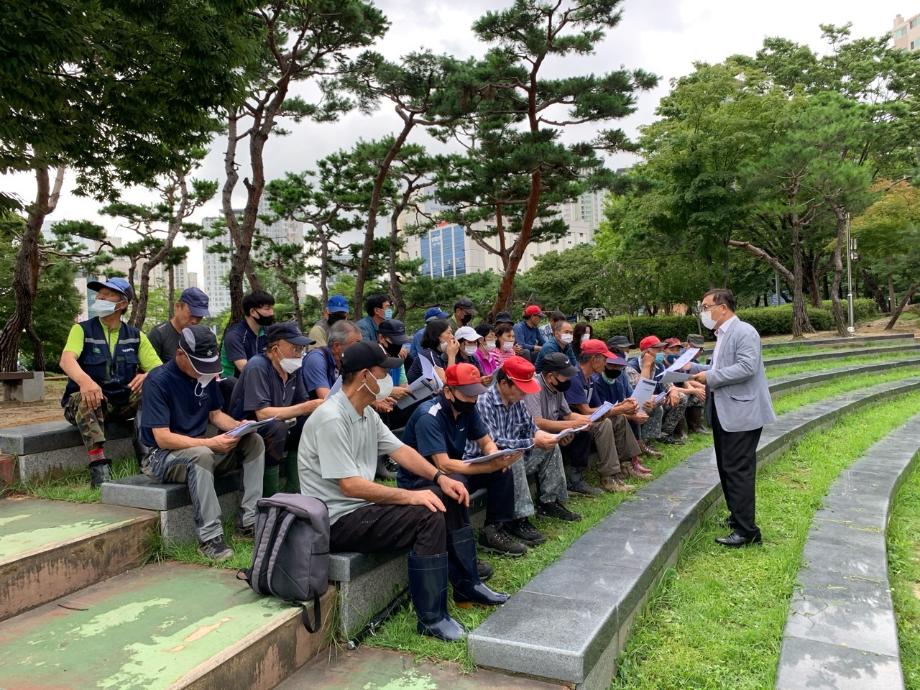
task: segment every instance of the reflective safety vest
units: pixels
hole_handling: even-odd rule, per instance
[[[103,393],[110,402],[126,402],[131,393],[128,385],[138,372],[139,362],[140,330],[121,321],[117,342],[113,353],[110,349],[103,326],[97,317],[79,323],[84,333],[83,349],[77,360],[83,371],[102,387]],[[79,391],[79,385],[69,378],[60,405],[65,406],[72,393]]]

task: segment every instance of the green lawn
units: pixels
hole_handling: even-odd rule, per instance
[[[10,486],[7,492],[27,494],[38,498],[83,503],[98,503],[101,498],[101,489],[90,487],[90,474],[87,467],[67,472],[58,477],[29,485],[17,484]],[[112,469],[112,478],[122,478],[139,473],[137,461],[132,457],[113,460]]]
[[[896,615],[902,669],[907,689],[920,689],[920,472],[915,469],[906,479],[895,499],[890,517],[887,537],[889,576]]]
[[[758,522],[764,534],[765,546],[727,552],[712,541],[726,531],[719,523],[722,511],[706,520],[683,545],[676,567],[668,571],[632,632],[611,688],[772,689],[783,631],[805,541],[814,514],[835,477],[874,444],[920,410],[920,391],[842,416],[832,428],[806,434],[797,444],[759,474],[757,486]]]
[[[834,343],[820,346],[794,343],[773,348],[763,349],[763,356],[766,362],[771,359],[802,354],[825,354],[835,352],[844,352],[850,349],[867,349],[883,347],[891,347],[911,343],[907,340],[887,340],[863,342],[847,342],[841,338],[841,343]]]
[[[869,354],[837,359],[822,360],[810,362],[803,362],[767,367],[766,372],[767,379],[771,380],[803,373],[814,373],[856,365],[888,362],[914,358],[920,358],[920,351],[907,351],[896,353],[891,353],[880,356],[876,354]]]

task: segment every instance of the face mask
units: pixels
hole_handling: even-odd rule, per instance
[[[283,358],[280,362],[281,367],[287,374],[291,374],[301,368],[302,364],[302,359],[298,358]]]
[[[96,298],[93,303],[91,308],[93,312],[99,316],[107,316],[112,314],[115,312],[117,303],[106,300],[100,298]]]
[[[486,340],[485,343],[486,350],[490,352],[496,349],[496,341],[494,340]]]
[[[194,393],[195,393],[196,397],[202,397],[205,393],[205,389],[220,375],[216,373],[212,374],[203,374],[194,369],[194,364],[192,367],[196,374],[196,385]]]
[[[583,343],[590,339],[591,339],[591,334],[586,332],[586,333],[581,336],[581,342]]]
[[[388,308],[384,310],[384,318],[388,320],[393,318],[393,310],[392,308]]]
[[[258,325],[264,328],[271,325],[276,321],[274,315],[263,315],[257,313],[257,315],[254,319]]]
[[[473,317],[473,315],[469,313],[465,313],[461,318],[460,323],[461,321],[461,324],[465,325],[469,324]]]
[[[673,354],[668,354],[665,359],[668,364],[673,364],[678,358],[678,356]]]
[[[474,356],[478,349],[477,346],[473,345],[472,346],[468,345],[464,347],[464,352],[469,356]]]
[[[514,342],[503,342],[502,345],[502,350],[506,352],[510,352],[513,351],[514,347]]]
[[[605,370],[603,376],[608,383],[613,381],[619,377],[622,373],[622,369],[616,369],[610,368]]]
[[[390,343],[385,346],[385,350],[389,356],[394,357],[398,357],[400,352],[402,348],[402,345],[395,343]]]
[[[452,408],[458,413],[461,414],[468,414],[472,412],[476,409],[476,402],[462,401],[455,399],[451,401]]]
[[[439,345],[439,351],[443,353],[446,353],[448,348],[448,343],[446,342],[441,342]]]
[[[379,379],[376,379],[378,387],[378,392],[374,394],[377,401],[380,401],[386,399],[392,391],[394,386],[392,378],[388,373]],[[363,384],[370,392],[370,387],[365,383]]]
[[[655,358],[655,362],[658,363],[663,363],[665,359],[664,353],[656,353]]]
[[[566,334],[562,334],[560,337],[560,341],[565,344],[569,344],[573,342],[574,336],[573,338],[573,334],[567,333]]]
[[[568,390],[571,386],[571,380],[567,380],[563,381],[557,380],[554,386],[555,390],[559,392],[564,392]]]
[[[714,330],[716,327],[716,323],[711,314],[711,310],[701,312],[700,317],[702,323],[704,327],[710,330]]]
[[[331,326],[337,322],[346,319],[347,313],[337,312],[330,314],[327,320],[328,325]]]

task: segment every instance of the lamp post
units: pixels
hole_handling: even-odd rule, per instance
[[[850,215],[847,213],[846,226],[847,267],[848,299],[848,326],[847,331],[851,336],[855,334],[853,293],[852,278],[851,261],[855,246],[851,238],[851,228]]]

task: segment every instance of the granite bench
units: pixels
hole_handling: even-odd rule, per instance
[[[0,372],[0,384],[2,384],[2,399],[7,402],[35,402],[43,400],[44,390],[44,371],[17,371],[15,372]]]
[[[546,568],[468,635],[468,648],[474,662],[481,666],[581,688],[607,688],[616,670],[617,656],[625,645],[632,623],[668,565],[675,563],[682,539],[698,526],[706,513],[721,502],[721,491],[712,448],[698,452],[661,477],[650,482],[568,548],[560,559]],[[759,466],[781,454],[807,431],[831,425],[838,416],[887,397],[920,389],[920,377],[874,386],[803,407],[786,414],[764,430],[757,451]]]
[[[139,474],[104,483],[101,488],[101,503],[156,511],[159,515],[159,528],[165,542],[175,543],[197,541],[193,511],[187,485],[183,483],[161,483],[143,474]],[[215,488],[224,519],[235,516],[239,508],[241,474],[238,469],[215,477]]]
[[[86,451],[79,433],[75,426],[62,419],[57,421],[0,428],[0,452],[17,457],[12,479],[28,484],[72,470],[85,468],[87,463]],[[112,421],[105,425],[107,440],[105,446],[107,456],[111,458],[134,456],[133,440],[133,422]]]
[[[905,341],[902,345],[866,348],[855,348],[839,351],[792,355],[773,358],[765,358],[763,363],[766,367],[797,363],[828,360],[870,355],[876,355],[880,356],[905,352],[920,351],[920,343]]]
[[[798,574],[798,586],[790,605],[779,661],[776,688],[784,690],[814,688],[898,690],[904,688],[894,611],[888,582],[886,536],[890,503],[900,483],[920,456],[920,415],[916,415],[904,425],[877,443],[837,478],[815,515],[803,552],[803,564]]]

